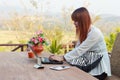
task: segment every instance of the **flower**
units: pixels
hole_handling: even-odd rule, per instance
[[[42,34],[44,33],[40,30],[41,31],[36,32],[37,35]]]
[[[43,43],[41,42],[43,42],[43,38],[39,37],[38,38],[39,42]]]
[[[36,31],[36,36],[32,37],[28,43],[28,44],[35,45],[45,45],[43,44],[47,45],[47,42],[42,31],[41,30],[37,32]]]

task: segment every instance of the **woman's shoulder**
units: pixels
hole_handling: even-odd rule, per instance
[[[90,33],[96,35],[102,35],[102,33],[100,29],[93,25],[92,24]]]
[[[92,38],[97,37],[103,37],[103,35],[99,28],[96,27],[92,25],[91,28],[90,33],[89,31],[88,36],[91,36]]]

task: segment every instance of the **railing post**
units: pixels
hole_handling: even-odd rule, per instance
[[[21,46],[21,51],[24,51],[24,46]]]

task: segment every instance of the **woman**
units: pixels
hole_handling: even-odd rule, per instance
[[[70,63],[73,62],[70,60],[73,60],[84,54],[89,51],[99,52],[99,53],[103,54],[102,60],[100,62],[97,67],[96,67],[89,72],[89,74],[93,75],[94,76],[100,80],[104,80],[107,76],[111,76],[110,62],[108,53],[106,48],[106,44],[105,43],[104,38],[100,30],[92,25],[91,20],[89,13],[86,8],[82,7],[77,9],[73,12],[71,17],[74,22],[76,29],[76,34],[78,38],[78,41],[76,45],[75,49],[74,49],[71,51],[67,53],[62,57],[57,56],[53,55],[55,56],[50,56],[50,59],[58,60],[60,60],[58,61],[65,60]]]

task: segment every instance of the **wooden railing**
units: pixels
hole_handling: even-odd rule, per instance
[[[12,46],[17,46],[15,48],[11,50],[12,52],[17,50],[20,49],[21,51],[25,51],[25,48],[28,48],[28,44],[0,44],[0,46],[7,46],[5,47]],[[71,51],[71,49],[73,49],[75,47],[76,43],[76,41],[71,42],[73,43],[63,45],[63,46],[61,47],[65,49],[65,53],[69,51]]]
[[[72,43],[64,44],[63,43],[62,47],[64,50],[65,48],[64,53],[66,53],[70,51],[74,48],[75,48],[75,46],[77,42],[78,41],[72,41]]]
[[[28,45],[26,44],[0,44],[0,46],[7,46],[5,47],[10,46],[18,46],[11,50],[12,52],[17,50],[20,49],[22,50],[20,51],[24,51],[24,47],[28,47]]]

